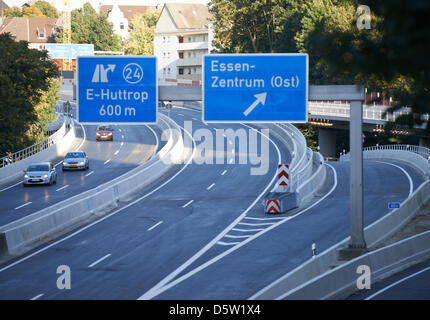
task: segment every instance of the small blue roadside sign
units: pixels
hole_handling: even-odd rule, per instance
[[[53,59],[75,59],[79,56],[94,56],[94,44],[46,44],[46,48]]]
[[[157,82],[156,57],[152,56],[97,56],[93,57],[77,57],[77,93],[77,119],[78,123],[95,124],[154,124],[157,120],[157,105],[158,97]]]
[[[299,122],[303,123],[307,122],[308,80],[308,54],[212,54],[204,56],[203,67],[203,122],[246,122]]]
[[[400,208],[400,202],[389,202],[388,204],[388,208],[391,209],[396,209]]]

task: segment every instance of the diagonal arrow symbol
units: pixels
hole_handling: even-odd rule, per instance
[[[256,98],[258,99],[252,103],[243,113],[246,117],[260,102],[263,106],[264,105],[266,100],[267,92],[265,92],[263,93],[254,95],[255,99]]]

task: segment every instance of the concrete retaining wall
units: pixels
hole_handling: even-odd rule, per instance
[[[29,157],[2,168],[0,168],[0,184],[6,184],[19,178],[23,176],[23,170],[27,169],[28,165],[35,162],[40,162],[51,161],[59,156],[63,156],[70,147],[74,141],[75,137],[75,131],[73,125],[70,130],[57,143]],[[58,129],[66,133],[65,124]]]
[[[118,202],[128,198],[137,190],[150,184],[167,172],[176,164],[183,160],[184,146],[180,130],[176,123],[163,115],[158,115],[165,121],[164,130],[168,125],[170,130],[166,130],[169,140],[156,156],[146,163],[115,179],[98,187],[39,211],[22,219],[13,222],[0,228],[0,255],[15,255],[23,253],[31,246],[35,244],[40,244],[49,237],[56,235],[95,215],[100,215],[118,206]]]
[[[337,254],[337,249],[344,248],[349,244],[349,237],[341,242],[326,250],[322,253],[288,273],[254,295],[249,299],[290,299],[289,295],[305,283],[317,278],[330,270],[334,266],[338,265]],[[375,247],[402,227],[416,215],[426,202],[430,201],[430,180],[420,186],[411,196],[401,204],[400,208],[395,210],[366,227],[364,231],[365,239],[369,248]],[[418,252],[410,251],[411,256]],[[344,281],[347,287],[347,279],[338,281]],[[342,280],[342,272],[339,276]],[[390,261],[386,260],[387,264]]]

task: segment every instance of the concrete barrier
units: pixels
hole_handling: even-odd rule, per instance
[[[66,134],[66,124],[64,123],[57,132],[56,134],[60,134],[64,137],[58,141],[58,142],[43,150],[33,155],[2,168],[0,168],[0,185],[6,184],[19,178],[23,176],[23,170],[27,169],[28,165],[32,163],[37,162],[52,161],[52,160],[65,155],[65,153],[70,147],[74,141],[75,137],[75,132],[73,124],[70,129]]]
[[[38,244],[73,227],[95,215],[101,215],[118,206],[119,201],[129,199],[132,193],[152,183],[167,172],[176,164],[183,160],[184,146],[179,126],[173,121],[163,115],[159,116],[168,128],[166,132],[169,140],[153,159],[123,175],[98,187],[68,199],[4,226],[0,227],[0,256],[22,254],[37,243]]]
[[[253,295],[250,299],[289,299],[289,294],[292,293],[302,285],[322,275],[341,263],[337,258],[337,252],[339,248],[344,248],[349,244],[349,237],[339,243],[326,250],[312,259],[299,266],[271,284]],[[375,247],[400,229],[418,213],[425,203],[430,202],[430,181],[425,181],[409,198],[402,202],[400,208],[394,210],[365,228],[364,233],[365,239],[369,248]],[[412,255],[417,252],[411,251]]]
[[[302,203],[304,203],[309,200],[312,196],[316,195],[318,191],[324,183],[326,178],[326,167],[324,164],[324,159],[322,155],[318,152],[313,152],[311,167],[317,168],[313,174],[306,180],[302,182],[298,187],[296,191],[299,195]]]

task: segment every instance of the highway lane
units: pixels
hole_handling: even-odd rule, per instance
[[[346,299],[351,300],[430,300],[430,260],[427,260],[404,270],[376,283],[371,283],[371,289],[366,289],[358,291]]]
[[[161,130],[155,126],[150,127],[146,126],[114,126],[114,141],[104,141],[96,142],[95,137],[95,125],[82,126],[76,125],[77,141],[70,150],[79,149],[85,151],[90,161],[90,168],[86,171],[68,171],[62,172],[61,167],[62,158],[55,159],[52,163],[57,164],[56,169],[58,177],[56,184],[50,186],[42,185],[23,186],[20,180],[11,183],[12,187],[2,187],[0,193],[0,200],[2,204],[0,211],[0,225],[6,224],[85,191],[96,187],[132,169],[148,160],[164,144],[161,140]]]
[[[258,195],[271,186],[279,159],[276,148],[271,144],[270,151],[270,171],[267,175],[249,176],[251,164],[238,165],[237,162],[214,165],[192,163],[187,166],[180,166],[162,181],[141,192],[142,199],[135,203],[129,203],[126,208],[74,235],[21,262],[1,270],[0,275],[0,298],[27,299],[43,294],[42,299],[93,299],[98,298],[135,299],[190,257],[253,203]],[[68,264],[72,271],[72,290],[60,291],[55,287],[57,276],[55,272],[58,265]],[[207,128],[214,132],[214,126],[207,126],[186,110],[172,110],[172,117],[182,125],[184,120],[192,120],[194,130]],[[230,127],[243,129],[241,125],[230,126],[216,125],[218,129]],[[289,161],[289,154],[281,153],[281,161]],[[159,188],[155,193],[150,191]],[[227,148],[233,147],[227,143]]]
[[[141,298],[168,299],[224,299],[247,299],[263,288],[312,257],[311,245],[316,242],[317,254],[346,238],[349,234],[349,163],[334,162],[330,165],[336,170],[337,184],[332,170],[328,169],[328,178],[320,195],[329,195],[323,201],[319,196],[310,203],[317,205],[304,212],[296,210],[287,215],[293,219],[269,221],[260,207],[249,211],[249,217],[266,220],[247,220],[247,222],[277,222],[278,226],[247,243],[241,242],[235,247],[229,248],[230,254],[224,256],[225,250],[221,245],[215,245],[191,265],[162,286],[145,294]],[[395,199],[399,201],[409,196],[409,181],[404,172],[393,166],[380,162],[367,161],[364,163],[365,225],[370,224],[389,212],[387,202]],[[417,176],[416,185],[423,181],[422,177]]]

